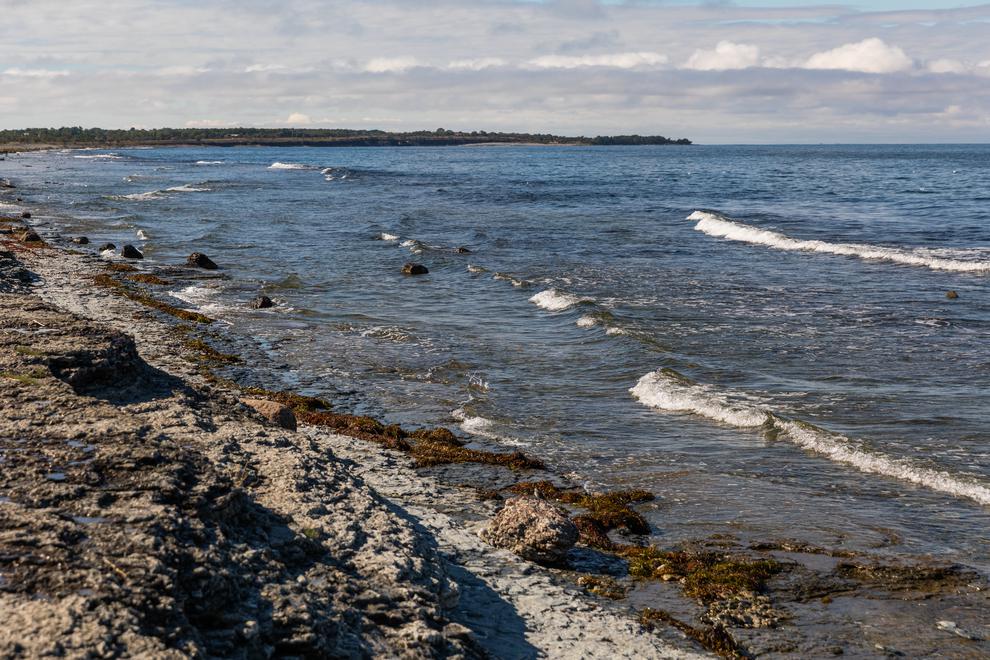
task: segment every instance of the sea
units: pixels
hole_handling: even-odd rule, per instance
[[[0,175],[15,180],[42,233],[90,237],[92,252],[104,241],[138,246],[148,266],[182,263],[193,250],[206,253],[221,266],[218,277],[183,282],[166,290],[173,301],[212,316],[228,339],[264,356],[263,384],[325,396],[340,409],[410,426],[444,425],[485,448],[525,451],[590,489],[645,487],[660,497],[648,513],[659,543],[728,535],[744,541],[779,539],[900,556],[923,556],[990,569],[990,145],[722,146],[611,147],[277,148],[164,148],[55,151],[10,155],[0,165]],[[261,293],[276,301],[273,309],[253,310],[247,303]],[[400,272],[407,261],[424,264],[429,274],[409,277]]]

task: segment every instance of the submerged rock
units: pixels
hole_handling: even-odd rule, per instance
[[[269,421],[289,430],[296,430],[297,426],[297,421],[294,413],[286,406],[274,401],[259,399],[245,398],[240,400],[241,403],[253,409]]]
[[[274,307],[274,303],[270,297],[263,295],[259,295],[250,302],[250,307],[257,309],[264,309]]]
[[[207,255],[197,252],[193,252],[187,259],[187,266],[196,267],[211,270],[215,270],[218,268],[217,264],[210,259]]]
[[[951,299],[958,299],[959,297],[958,293],[953,290],[951,290],[946,293],[946,298]]]
[[[409,262],[405,264],[402,269],[402,273],[406,275],[415,275],[428,274],[429,272],[428,268],[422,264],[414,263]]]
[[[98,248],[100,252],[110,251],[114,251],[116,248],[115,244],[107,242],[109,243],[105,243]]]
[[[121,256],[128,259],[143,259],[143,254],[132,245],[128,244],[122,247],[121,252]]]
[[[481,533],[481,537],[495,547],[508,549],[526,559],[539,563],[560,563],[578,540],[578,530],[564,510],[544,500],[532,497],[517,497],[507,501],[504,507]]]
[[[83,235],[79,237],[75,237],[71,239],[72,243],[76,244],[83,245],[89,244],[89,239]]]

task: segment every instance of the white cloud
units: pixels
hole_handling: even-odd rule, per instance
[[[284,123],[290,126],[310,125],[313,123],[310,116],[302,113],[294,112],[287,117]]]
[[[394,57],[390,58],[376,58],[372,59],[366,63],[364,70],[371,73],[400,73],[420,65],[417,59],[412,57]]]
[[[759,62],[759,50],[758,46],[725,41],[720,41],[713,50],[696,50],[685,64],[685,68],[706,71],[716,71],[742,69],[757,66]]]
[[[880,74],[902,72],[912,68],[913,62],[901,48],[889,45],[875,36],[856,43],[849,43],[827,51],[813,54],[802,67],[808,69],[827,69]]]
[[[477,71],[485,69],[505,66],[507,62],[501,58],[491,57],[486,58],[466,59],[455,60],[450,62],[446,67],[453,70],[464,70]]]
[[[968,69],[966,65],[957,60],[946,58],[941,58],[928,63],[927,70],[933,73],[965,73]]]
[[[190,128],[218,128],[229,127],[235,125],[235,122],[231,122],[226,120],[206,119],[201,119],[197,120],[190,120],[185,122],[185,127]]]
[[[156,70],[156,73],[163,76],[193,76],[209,72],[211,70],[205,67],[185,66],[171,66],[167,67],[163,67]]]
[[[63,77],[70,75],[68,71],[60,70],[34,69],[30,69],[8,68],[1,73],[5,76],[29,78],[41,78],[39,79]]]
[[[244,70],[245,73],[268,72],[283,70],[287,69],[284,65],[272,64],[255,64],[247,66]]]
[[[665,64],[668,60],[668,56],[655,52],[628,52],[602,55],[569,56],[557,55],[543,56],[529,61],[529,65],[537,68],[554,69],[570,69],[592,67],[608,67],[626,69],[653,67]]]

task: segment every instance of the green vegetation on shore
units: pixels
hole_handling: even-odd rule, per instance
[[[73,127],[0,130],[0,150],[14,150],[19,146],[105,147],[187,145],[220,146],[449,146],[483,144],[597,145],[688,145],[693,142],[685,138],[675,139],[659,136],[621,135],[617,136],[571,137],[548,134],[506,133],[481,131],[461,132],[440,128],[433,131],[389,132],[378,130],[322,129],[206,128],[110,129]]]

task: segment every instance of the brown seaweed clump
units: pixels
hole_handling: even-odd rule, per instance
[[[148,284],[164,286],[169,284],[170,282],[154,274],[142,273],[129,275],[126,279],[136,282]]]
[[[607,533],[614,529],[620,528],[634,534],[648,534],[650,530],[649,524],[643,516],[631,508],[630,504],[654,500],[654,494],[644,490],[626,490],[595,494],[589,494],[574,490],[561,489],[549,481],[522,482],[507,489],[516,494],[534,494],[544,498],[584,508],[588,513],[573,518],[581,534],[581,539],[585,544],[599,549],[612,551],[619,547],[608,539]]]
[[[195,338],[189,338],[183,341],[184,346],[198,353],[199,357],[203,360],[217,364],[239,364],[243,360],[238,356],[221,352],[202,340]]]
[[[110,290],[133,301],[183,320],[206,324],[212,323],[213,319],[202,314],[176,307],[155,298],[141,291],[135,289],[106,274],[99,274],[93,277],[94,283]]]
[[[654,630],[659,622],[672,626],[698,642],[707,649],[715,653],[720,657],[733,659],[749,657],[747,652],[731,636],[723,626],[719,625],[702,628],[695,627],[674,617],[664,610],[650,608],[646,608],[640,612],[639,621],[646,629]]]

